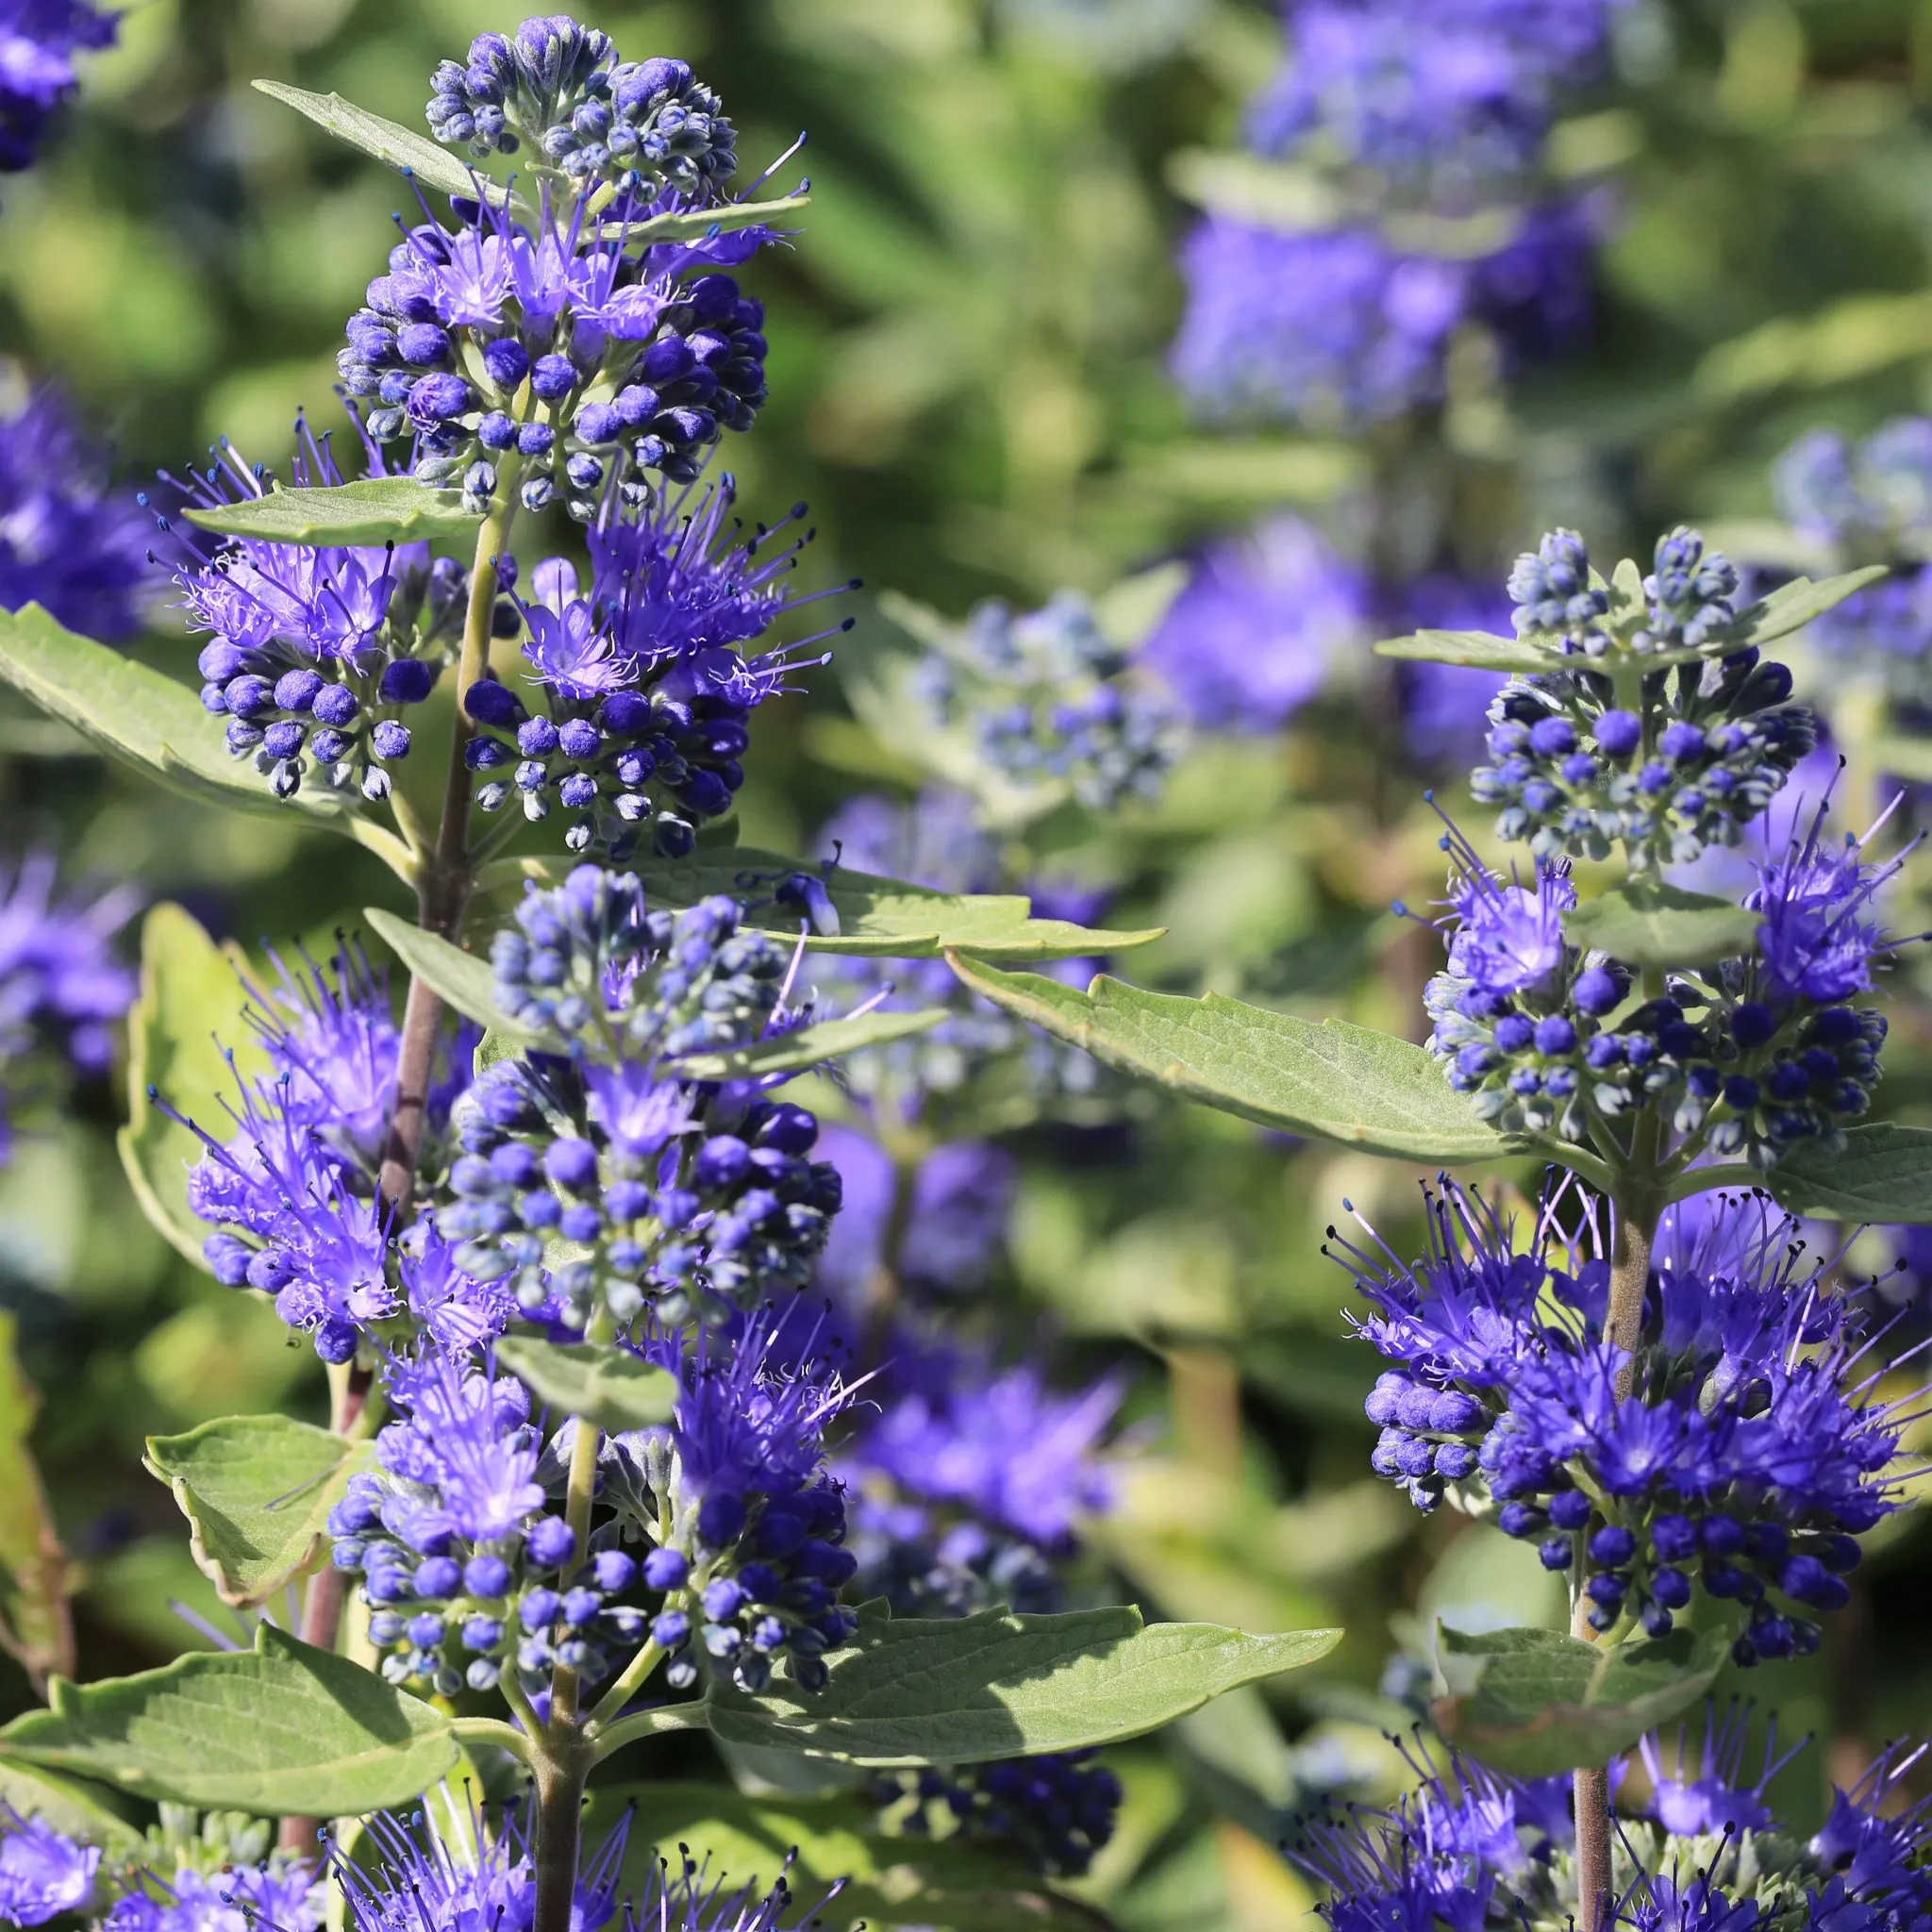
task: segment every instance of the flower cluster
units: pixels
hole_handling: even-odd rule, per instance
[[[367,429],[377,445],[407,448],[406,468],[424,483],[457,486],[477,507],[513,485],[523,508],[537,511],[559,497],[574,518],[589,523],[610,499],[636,510],[653,494],[643,472],[688,483],[724,431],[748,429],[766,399],[764,311],[724,269],[742,263],[774,236],[759,225],[631,250],[631,219],[612,224],[582,198],[560,209],[549,201],[525,223],[491,196],[458,206],[458,226],[447,227],[428,214],[391,250],[388,273],[369,283],[365,305],[350,318],[338,367],[346,392],[368,403]]]
[[[249,988],[244,1019],[266,1066],[259,1074],[237,1074],[238,1093],[228,1104],[234,1132],[224,1141],[191,1121],[206,1150],[188,1178],[189,1206],[213,1228],[203,1248],[217,1281],[273,1294],[281,1319],[310,1336],[324,1360],[346,1361],[363,1340],[406,1318],[450,1346],[469,1346],[502,1330],[512,1309],[508,1294],[459,1268],[430,1215],[399,1231],[380,1204],[375,1186],[395,1106],[399,1040],[385,977],[346,940],[325,968],[302,956],[299,971],[275,958],[276,983]],[[430,1161],[436,1162],[454,1102],[467,1082],[478,1032],[466,1024],[445,1039],[425,1110]]]
[[[1640,1339],[1626,1351],[1603,1339],[1609,1285],[1608,1265],[1558,1227],[1556,1200],[1545,1205],[1525,1248],[1496,1208],[1447,1182],[1429,1198],[1429,1245],[1410,1263],[1373,1237],[1369,1248],[1337,1242],[1373,1312],[1357,1325],[1391,1366],[1366,1405],[1382,1432],[1372,1462],[1426,1509],[1444,1497],[1493,1518],[1506,1534],[1536,1541],[1544,1567],[1571,1574],[1597,1630],[1633,1620],[1652,1636],[1666,1632],[1698,1590],[1748,1614],[1733,1653],[1740,1664],[1812,1649],[1819,1640],[1813,1614],[1842,1606],[1861,1534],[1897,1506],[1902,1406],[1870,1402],[1857,1313],[1826,1281],[1830,1261],[1803,1272],[1791,1227],[1754,1197],[1726,1203],[1699,1228],[1668,1229],[1657,1246]]]
[[[735,132],[716,95],[676,58],[621,61],[608,36],[560,16],[525,19],[513,37],[492,32],[475,38],[463,63],[445,59],[435,71],[425,117],[437,139],[476,157],[527,155],[530,168],[561,175],[579,188],[603,180],[703,206],[716,200],[736,169]]]
[[[670,1426],[608,1436],[600,1443],[596,1508],[584,1541],[561,1512],[577,1423],[545,1435],[520,1381],[430,1352],[391,1364],[385,1379],[402,1415],[377,1437],[378,1471],[356,1476],[329,1520],[335,1567],[359,1576],[385,1676],[444,1693],[494,1688],[512,1671],[525,1695],[540,1696],[559,1665],[594,1687],[647,1641],[668,1655],[671,1688],[689,1688],[705,1658],[749,1690],[763,1690],[774,1660],[789,1654],[794,1680],[808,1689],[824,1680],[821,1656],[850,1632],[836,1593],[857,1566],[845,1550],[843,1497],[821,1474],[824,1431],[850,1399],[835,1374],[814,1359],[787,1367],[768,1314],[741,1322],[735,1336],[654,1331],[641,1353],[684,1384]]]
[[[1068,793],[1092,809],[1110,809],[1130,797],[1150,795],[1177,750],[1168,706],[1137,677],[1126,656],[1104,634],[1087,599],[1065,591],[1038,611],[1019,615],[996,601],[983,604],[921,660],[913,679],[914,695],[938,729],[967,733],[977,757],[1034,810]]]
[[[95,9],[84,0],[13,0],[0,19],[0,172],[19,172],[30,167],[55,110],[72,94],[77,83],[75,56],[112,45],[118,29],[118,14]]]
[[[9,873],[0,868],[0,1163],[5,1163],[9,1141],[8,1114],[33,1099],[68,1071],[95,1075],[107,1071],[113,1052],[112,1024],[132,1006],[137,977],[113,954],[110,941],[139,904],[131,890],[118,890],[91,900],[55,898],[56,866],[50,855],[25,857]]]
[[[821,638],[748,657],[741,648],[814,596],[786,597],[782,586],[809,536],[788,544],[762,526],[747,540],[727,518],[735,490],[728,475],[714,484],[686,490],[630,521],[602,514],[588,531],[591,576],[586,595],[575,567],[561,557],[546,559],[531,574],[535,601],[516,606],[527,636],[521,652],[543,709],[534,716],[512,686],[486,677],[465,693],[466,710],[480,729],[465,748],[481,808],[496,812],[514,797],[528,819],[543,819],[559,804],[572,815],[564,841],[573,852],[600,847],[621,861],[649,829],[653,852],[676,858],[691,851],[699,825],[726,814],[742,781],[749,713],[815,659],[797,655]]]
[[[1841,1146],[1845,1125],[1867,1111],[1887,1028],[1883,1014],[1855,1004],[1891,947],[1873,903],[1903,861],[1867,863],[1851,839],[1835,848],[1824,839],[1824,807],[1777,857],[1754,863],[1745,906],[1759,915],[1754,952],[1668,975],[1663,993],[1627,1009],[1634,974],[1607,954],[1570,944],[1561,922],[1576,902],[1566,869],[1540,867],[1532,885],[1502,881],[1453,830],[1442,841],[1458,866],[1450,902],[1448,967],[1425,990],[1433,1052],[1445,1062],[1452,1086],[1472,1095],[1478,1113],[1507,1131],[1554,1132],[1573,1141],[1589,1139],[1592,1121],[1615,1121],[1644,1106],[1667,1111],[1671,1132],[1765,1168],[1800,1141]]]
[[[1280,515],[1242,538],[1222,541],[1207,552],[1140,652],[1140,661],[1157,670],[1195,725],[1212,729],[1261,732],[1277,728],[1319,692],[1336,660],[1359,644],[1367,623],[1367,586],[1362,569],[1341,558],[1318,530],[1299,517]]]
[[[166,1879],[155,1868],[142,1872],[134,1887],[119,1899],[102,1925],[102,1932],[245,1932],[257,1924],[279,1932],[318,1932],[325,1918],[326,1890],[302,1860],[279,1855],[262,1862],[257,1850],[257,1862],[240,1865],[228,1861],[211,1871],[192,1863],[179,1864]]]
[[[1519,556],[1507,584],[1519,637],[1553,641],[1562,653],[1600,659],[1621,647],[1639,657],[1683,649],[1701,650],[1719,642],[1737,618],[1734,603],[1740,583],[1736,570],[1722,553],[1707,550],[1700,533],[1681,525],[1657,541],[1654,571],[1642,579],[1643,606],[1620,608],[1612,627],[1610,591],[1591,571],[1586,545],[1577,532],[1562,528],[1544,534],[1536,552]]]
[[[761,934],[739,930],[739,907],[716,897],[678,914],[646,912],[638,879],[582,866],[555,891],[530,890],[492,951],[498,1001],[510,1016],[556,1042],[554,1049],[500,1059],[483,1072],[458,1110],[462,1154],[450,1172],[456,1204],[441,1217],[443,1230],[463,1242],[458,1260],[478,1278],[503,1283],[525,1310],[542,1308],[581,1328],[598,1308],[627,1322],[652,1301],[675,1315],[708,1294],[747,1302],[779,1286],[804,1286],[840,1202],[837,1170],[808,1159],[818,1124],[803,1108],[763,1100],[758,1082],[701,1083],[678,1074],[679,1056],[745,1047],[788,1023],[781,1005],[790,964],[786,951]],[[559,1238],[576,1251],[558,1263],[545,1246]]]
[[[940,1820],[967,1837],[994,1839],[1020,1851],[1028,1861],[1051,1875],[1075,1877],[1088,1872],[1094,1855],[1111,1840],[1124,1793],[1119,1779],[1089,1751],[991,1761],[945,1771],[931,1769],[875,1776],[867,1790],[898,1832],[929,1832]]]
[[[1422,253],[1366,225],[1312,230],[1271,228],[1233,212],[1210,211],[1189,235],[1178,258],[1188,302],[1170,357],[1170,373],[1195,412],[1212,421],[1296,419],[1323,428],[1387,419],[1441,400],[1447,387],[1449,351],[1457,332],[1470,325],[1489,330],[1508,363],[1560,355],[1586,335],[1591,312],[1591,262],[1597,221],[1588,208],[1557,207],[1528,212],[1496,251],[1469,260]]]
[[[1925,1805],[1897,1802],[1901,1783],[1923,1751],[1895,1746],[1885,1752],[1850,1791],[1838,1788],[1824,1825],[1809,1838],[1777,1819],[1767,1799],[1771,1779],[1792,1754],[1777,1757],[1774,1738],[1754,1778],[1744,1771],[1744,1725],[1707,1719],[1702,1753],[1690,1751],[1681,1731],[1669,1754],[1655,1733],[1638,1746],[1649,1790],[1641,1800],[1618,1802],[1610,1905],[1603,1923],[1617,1932],[1657,1932],[1658,1927],[1758,1932],[1790,1926],[1811,1932],[1844,1924],[1901,1928],[1922,1923],[1932,1898]],[[1296,1858],[1331,1894],[1321,1909],[1338,1932],[1401,1925],[1418,1932],[1465,1932],[1481,1924],[1559,1924],[1579,1918],[1579,1879],[1567,1779],[1518,1780],[1451,1755],[1443,1771],[1419,1757],[1420,1786],[1389,1810],[1358,1808],[1313,1826]]]
[[[321,546],[181,533],[171,518],[158,517],[158,528],[174,541],[171,569],[192,628],[211,637],[199,654],[203,706],[212,717],[225,719],[225,741],[232,757],[251,759],[281,798],[296,795],[311,768],[330,789],[378,803],[391,794],[390,766],[408,756],[413,733],[403,718],[428,697],[458,642],[467,591],[466,573],[450,558],[431,560],[426,541],[403,545]],[[206,471],[192,473],[177,486],[190,503],[213,508],[260,499],[275,481],[225,444]],[[297,487],[334,487],[343,481],[327,439],[319,437],[301,422],[291,478]],[[372,449],[372,475],[382,470]]]
[[[1781,509],[1806,541],[1827,548],[1841,568],[1877,562],[1890,566],[1890,574],[1821,616],[1810,629],[1811,641],[1840,664],[1874,669],[1897,696],[1918,707],[1932,701],[1925,662],[1932,641],[1932,418],[1909,417],[1890,421],[1855,447],[1838,431],[1818,428],[1799,439],[1774,466],[1773,489]]]
[[[68,629],[97,640],[119,642],[135,635],[143,621],[147,522],[133,493],[112,487],[104,457],[82,439],[67,403],[56,389],[42,386],[0,418],[0,609],[16,610],[35,602]],[[0,158],[5,149],[4,77],[0,77]]]
[[[24,1816],[6,1801],[0,1799],[0,1923],[26,1928],[85,1910],[92,1901],[101,1851],[75,1840],[39,1816]]]
[[[1405,746],[1423,770],[1444,774],[1480,762],[1490,726],[1489,710],[1504,681],[1494,673],[1478,667],[1411,660],[1396,666]],[[1509,628],[1508,606],[1491,587],[1474,584],[1446,574],[1431,574],[1407,585],[1399,604],[1396,627],[1412,631],[1428,629],[1496,632]]]

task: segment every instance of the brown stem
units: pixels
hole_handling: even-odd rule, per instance
[[[1617,1374],[1618,1398],[1628,1398],[1634,1382],[1634,1353],[1641,1329],[1657,1210],[1650,1198],[1632,1190],[1614,1205],[1610,1284],[1605,1338],[1633,1354]],[[1578,1892],[1578,1932],[1601,1932],[1612,1896],[1611,1840],[1607,1769],[1577,1769],[1573,1777]],[[1584,1641],[1601,1641],[1601,1635],[1589,1623],[1590,1599],[1579,1591],[1573,1614],[1572,1634]]]
[[[535,1880],[536,1884],[534,1932],[571,1932],[581,1833],[581,1811],[591,1755],[579,1747],[561,1753],[553,1748],[537,1752],[533,1766],[536,1805]]]

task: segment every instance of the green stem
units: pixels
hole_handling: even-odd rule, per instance
[[[655,1640],[650,1640],[639,1650],[590,1713],[587,1727],[595,1730],[612,1722],[632,1695],[646,1680],[666,1653]],[[665,1600],[664,1608],[667,1612],[685,1607],[685,1594],[680,1592]]]
[[[588,1554],[590,1522],[602,1431],[580,1416],[575,1418],[564,1519],[574,1534],[577,1560]],[[549,1731],[553,1736],[576,1728],[579,1690],[579,1674],[559,1661],[553,1674]]]

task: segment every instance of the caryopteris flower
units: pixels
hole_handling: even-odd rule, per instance
[[[1344,560],[1312,525],[1286,515],[1263,524],[1245,538],[1221,542],[1207,552],[1141,651],[1140,660],[1158,671],[1193,722],[1204,728],[1257,731],[1276,728],[1318,693],[1336,660],[1360,644],[1367,620],[1367,585],[1360,568]]]
[[[691,850],[698,825],[727,813],[741,784],[750,712],[771,696],[796,688],[790,679],[824,658],[799,655],[849,623],[777,649],[749,654],[744,650],[777,620],[826,592],[787,596],[784,584],[810,534],[788,543],[762,526],[747,539],[728,517],[735,487],[729,475],[668,497],[632,521],[605,514],[589,530],[591,573],[587,593],[575,565],[560,558],[546,559],[531,574],[535,601],[517,605],[525,631],[524,685],[535,688],[541,709],[534,716],[514,685],[481,679],[466,692],[466,708],[480,729],[465,749],[483,810],[499,810],[514,796],[528,818],[544,819],[558,803],[572,814],[564,843],[574,852],[598,845],[622,859],[648,829],[654,852],[678,858]]]
[[[152,1869],[141,1874],[134,1888],[117,1902],[104,1924],[103,1932],[319,1932],[326,1907],[326,1886],[300,1860],[279,1857],[266,1863],[224,1866],[211,1872],[182,1864],[168,1880]]]
[[[142,626],[147,523],[134,492],[111,486],[105,457],[87,443],[75,426],[70,408],[57,390],[43,385],[0,417],[0,609],[16,610],[35,602],[68,629],[103,641],[122,641]],[[4,165],[7,28],[0,24],[0,165]]]
[[[1634,1619],[1651,1635],[1666,1632],[1698,1589],[1748,1613],[1734,1653],[1740,1664],[1816,1647],[1815,1613],[1846,1601],[1843,1574],[1860,1560],[1857,1537],[1899,1506],[1902,1475],[1895,1464],[1911,1401],[1874,1401],[1857,1309],[1827,1283],[1832,1258],[1805,1270],[1793,1228],[1752,1199],[1731,1202],[1692,1234],[1668,1231],[1657,1246],[1641,1335],[1631,1351],[1603,1341],[1609,1283],[1607,1263],[1559,1227],[1560,1192],[1541,1212],[1525,1247],[1497,1208],[1448,1183],[1429,1197],[1429,1245],[1411,1264],[1373,1237],[1368,1249],[1337,1243],[1374,1310],[1359,1330],[1392,1365],[1369,1398],[1368,1414],[1384,1430],[1372,1462],[1427,1509],[1446,1494],[1517,1537],[1536,1540],[1545,1567],[1570,1574],[1598,1630]]]
[[[1837,1790],[1826,1824],[1808,1838],[1774,1815],[1766,1795],[1771,1777],[1786,1762],[1768,1742],[1759,1775],[1746,1782],[1743,1725],[1736,1716],[1707,1722],[1702,1757],[1689,1751],[1682,1732],[1670,1751],[1654,1733],[1638,1745],[1651,1792],[1629,1803],[1630,1779],[1617,1800],[1614,1891],[1604,1924],[1617,1932],[1766,1932],[1776,1926],[1821,1932],[1852,1924],[1901,1932],[1922,1923],[1932,1896],[1925,1862],[1928,1820],[1924,1803],[1899,1807],[1894,1794],[1924,1750],[1894,1747],[1884,1752],[1852,1790]],[[1316,1825],[1293,1857],[1330,1891],[1321,1909],[1339,1932],[1474,1932],[1487,1924],[1562,1924],[1578,1917],[1578,1882],[1567,1779],[1518,1780],[1450,1755],[1442,1771],[1417,1757],[1421,1785],[1388,1810],[1358,1808]]]
[[[956,1832],[1014,1847],[1037,1868],[1055,1876],[1080,1876],[1090,1869],[1094,1855],[1111,1840],[1124,1793],[1119,1779],[1088,1750],[998,1760],[944,1771],[933,1769],[875,1776],[866,1791],[897,1830],[928,1831],[941,1819]]]
[[[458,644],[467,585],[464,571],[451,558],[430,559],[426,541],[397,546],[315,546],[238,538],[208,539],[160,518],[159,528],[175,544],[169,564],[192,628],[212,636],[199,655],[203,705],[212,717],[225,718],[227,748],[268,775],[277,796],[293,796],[312,770],[332,789],[379,803],[391,792],[389,766],[408,756],[413,737],[405,718],[429,695]],[[181,486],[190,502],[212,507],[259,499],[274,482],[224,445],[207,471],[191,474]],[[291,478],[297,487],[333,487],[343,481],[329,443],[300,423]],[[373,446],[371,474],[382,474]]]
[[[0,1922],[23,1927],[38,1926],[58,1917],[83,1912],[91,1903],[102,1852],[63,1834],[39,1816],[24,1816],[9,1804],[0,1799]]]
[[[112,45],[118,29],[118,15],[95,9],[84,0],[7,0],[0,7],[0,172],[18,172],[30,166],[55,111],[78,84],[75,56]]]
[[[115,957],[109,941],[140,903],[131,889],[116,890],[92,900],[55,897],[56,866],[50,855],[34,853],[8,871],[0,864],[0,1163],[5,1160],[10,1137],[8,1114],[58,1088],[71,1074],[98,1074],[108,1070],[113,1052],[113,1024],[133,1004],[136,975]]]
[[[746,1303],[779,1286],[804,1286],[840,1201],[837,1171],[806,1158],[818,1134],[814,1116],[792,1104],[764,1100],[760,1082],[700,1083],[678,1072],[677,1057],[745,1046],[795,1022],[782,1009],[790,956],[764,935],[739,930],[739,907],[716,897],[678,914],[645,912],[638,879],[580,866],[554,891],[530,891],[491,954],[503,1008],[556,1042],[555,1049],[498,1061],[480,1077],[459,1108],[462,1155],[450,1173],[457,1203],[441,1217],[443,1230],[463,1241],[460,1265],[482,1279],[506,1282],[521,1305],[582,1326],[598,1307],[627,1322],[652,1301],[671,1318],[710,1296]],[[553,1268],[546,1263],[545,1242],[558,1235],[588,1252]]]

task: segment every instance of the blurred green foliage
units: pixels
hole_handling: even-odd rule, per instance
[[[989,593],[1035,602],[1062,583],[1098,591],[1212,530],[1291,503],[1358,548],[1371,529],[1402,558],[1494,574],[1547,524],[1574,523],[1610,555],[1674,518],[1763,519],[1769,458],[1819,420],[1858,430],[1932,401],[1932,0],[1636,0],[1621,75],[1557,129],[1552,167],[1606,179],[1617,207],[1589,350],[1507,386],[1479,352],[1458,357],[1440,416],[1356,444],[1281,432],[1214,436],[1189,424],[1161,364],[1179,305],[1171,254],[1189,218],[1172,157],[1224,143],[1279,51],[1271,13],[1228,0],[688,0],[596,13],[628,52],[678,52],[723,92],[753,160],[809,127],[813,206],[795,246],[751,274],[772,311],[772,408],[731,453],[751,515],[809,498],[822,537],[807,566],[824,583],[852,573],[954,615]],[[1270,1710],[1257,1694],[1218,1705],[1170,1751],[1124,1752],[1125,1820],[1089,1886],[1132,1929],[1279,1926],[1310,1901],[1268,1844],[1293,1796],[1296,1752],[1342,1751],[1387,1777],[1376,1675],[1398,1641],[1426,1645],[1437,1615],[1472,1626],[1560,1616],[1526,1550],[1449,1518],[1424,1520],[1367,1474],[1369,1352],[1345,1339],[1346,1277],[1317,1253],[1341,1196],[1392,1230],[1414,1221],[1416,1175],[1328,1148],[1293,1149],[1205,1110],[1137,1103],[1100,1126],[1041,1118],[1009,1133],[1024,1175],[998,1293],[1006,1333],[1058,1332],[1071,1359],[1128,1351],[1145,1451],[1097,1548],[1152,1609],[1276,1628],[1342,1618],[1348,1641]],[[130,9],[43,166],[8,183],[0,215],[0,346],[69,387],[136,474],[190,461],[217,436],[275,461],[301,404],[326,422],[340,325],[383,260],[400,184],[246,86],[258,75],[332,89],[413,125],[432,62],[514,14],[478,0],[149,0]],[[213,1287],[146,1227],[112,1151],[119,1097],[92,1091],[0,1174],[0,1294],[44,1401],[34,1440],[74,1567],[82,1675],[129,1669],[203,1641],[168,1606],[215,1612],[167,1493],[139,1468],[143,1435],[278,1404],[321,1413],[321,1373],[263,1307]],[[1132,975],[1186,991],[1208,987],[1418,1034],[1429,941],[1385,908],[1435,889],[1435,825],[1396,753],[1387,668],[1364,659],[1278,738],[1200,742],[1157,805],[1049,827],[1042,840],[1115,891],[1111,923],[1172,926]],[[394,888],[362,854],[257,819],[230,819],[142,788],[11,711],[0,720],[0,801],[8,845],[51,838],[75,870],[133,876],[244,941],[323,933]],[[1793,1726],[1870,1738],[1932,1723],[1932,1663],[1919,1637],[1932,1555],[1916,1514],[1896,1524],[1823,1657],[1755,1683]],[[917,783],[917,750],[844,715],[836,669],[761,718],[742,814],[746,842],[800,850],[847,791]],[[1925,1094],[1926,1009],[1896,1020],[1892,1100]],[[1800,1810],[1822,1798],[1823,1754],[1784,1774]],[[190,652],[162,613],[154,656],[185,671]],[[0,1662],[7,1705],[31,1696],[24,1676]]]

